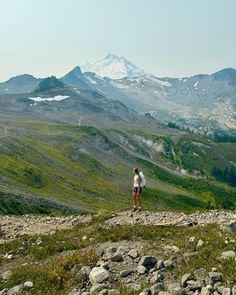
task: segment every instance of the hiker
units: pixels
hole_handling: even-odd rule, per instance
[[[138,211],[136,212],[141,212],[141,195],[142,191],[141,182],[141,177],[139,173],[139,169],[137,167],[133,169],[134,177],[132,191],[134,206],[132,210],[132,212]]]

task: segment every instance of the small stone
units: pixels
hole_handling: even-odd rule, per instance
[[[12,274],[12,271],[7,271],[2,274],[2,279],[5,281],[9,280]]]
[[[195,237],[194,236],[192,237],[189,238],[189,243],[195,243]]]
[[[214,289],[212,285],[210,284],[208,285],[206,285],[206,287],[210,293],[213,293],[214,291]]]
[[[219,287],[220,287],[222,283],[220,282],[216,282],[213,287],[216,291]]]
[[[102,267],[94,267],[91,271],[89,275],[89,278],[92,284],[102,283],[108,279],[109,277],[109,272],[107,270]]]
[[[181,292],[181,288],[180,284],[176,282],[177,283],[170,283],[165,287],[167,288],[167,292],[168,292],[174,295],[179,295]]]
[[[129,256],[134,259],[136,259],[139,255],[138,251],[136,249],[132,249],[128,252],[128,256]]]
[[[51,231],[50,231],[49,235],[52,236],[56,234],[56,232],[57,231],[53,230]]]
[[[80,276],[81,276],[85,279],[87,279],[88,278],[91,271],[91,270],[90,266],[83,266],[80,270],[77,275]]]
[[[163,260],[158,260],[156,265],[156,269],[159,270],[163,269],[164,268],[164,264]]]
[[[232,251],[226,251],[221,254],[221,258],[225,259],[234,258],[236,257],[236,253],[235,252],[231,250]]]
[[[217,282],[221,280],[221,274],[217,272],[209,272],[209,276],[213,283]]]
[[[119,262],[123,261],[123,256],[119,253],[116,252],[110,259],[111,261],[115,262]]]
[[[138,265],[137,268],[137,272],[142,275],[143,274],[145,274],[148,270],[145,266],[141,265]]]
[[[204,244],[204,243],[201,239],[199,240],[198,241],[196,247],[197,248],[201,248]]]
[[[117,247],[113,246],[109,247],[106,249],[106,251],[107,253],[112,254],[116,252],[117,251]]]
[[[105,288],[105,285],[103,284],[94,284],[90,289],[90,293],[92,294],[96,292],[96,294],[100,291]]]
[[[43,242],[40,236],[36,241],[37,242],[35,242],[37,246],[40,246]]]
[[[119,246],[116,252],[122,255],[124,255],[131,250],[130,249],[128,246],[121,245],[123,246]]]
[[[187,285],[187,280],[188,282],[191,278],[191,274],[189,273],[187,273],[183,275],[181,279],[181,285],[184,287],[188,286]]]
[[[200,281],[189,280],[188,282],[187,280],[187,285],[190,290],[192,291],[201,290],[201,289],[203,286],[202,282]]]
[[[164,290],[164,284],[161,282],[158,283],[150,287],[151,294],[154,295],[160,294],[161,293],[159,292]]]
[[[209,289],[206,287],[202,287],[200,294],[201,295],[210,295]]]
[[[31,289],[34,285],[35,284],[31,281],[26,281],[23,286],[24,289],[27,290]]]
[[[231,295],[231,289],[229,288],[224,288],[222,291],[222,295]]]
[[[10,254],[5,257],[9,260],[12,260],[16,257],[12,254]]]
[[[25,254],[23,253],[27,250],[23,247],[22,247],[18,248],[18,249],[16,253],[19,254]]]
[[[19,285],[18,285],[8,290],[7,295],[14,295],[22,293],[23,289],[23,285],[21,284]]]
[[[139,295],[150,295],[150,289],[145,289],[147,290],[143,290],[140,294],[139,292]]]
[[[133,272],[133,270],[127,269],[129,270],[124,270],[120,272],[120,277],[126,277],[132,274]]]
[[[174,266],[174,262],[171,260],[165,260],[167,261],[163,261],[165,262],[163,263],[165,268],[169,268],[169,269],[173,267]]]

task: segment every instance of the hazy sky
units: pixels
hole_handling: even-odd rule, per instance
[[[226,67],[236,67],[236,0],[230,0],[0,0],[0,34],[1,38],[0,51],[0,81],[6,81],[9,77],[24,73],[29,73],[39,77],[43,77],[54,74],[60,77],[74,67],[89,62],[94,62],[110,53],[124,56],[143,69],[160,77],[165,76],[186,76],[198,73],[211,73]]]

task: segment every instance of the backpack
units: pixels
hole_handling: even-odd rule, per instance
[[[139,174],[141,178],[141,187],[145,187],[147,182],[145,177],[143,173],[144,172],[140,172]]]

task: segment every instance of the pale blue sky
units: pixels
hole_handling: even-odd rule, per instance
[[[77,0],[0,0],[0,34],[1,38],[0,53],[0,81],[4,81],[10,77],[24,73],[29,73],[38,77],[42,77],[54,74],[60,77],[74,67],[89,62],[94,62],[110,53],[124,56],[145,70],[158,76],[175,76],[179,77],[202,73],[211,73],[226,67],[236,67],[236,0],[230,0]]]

